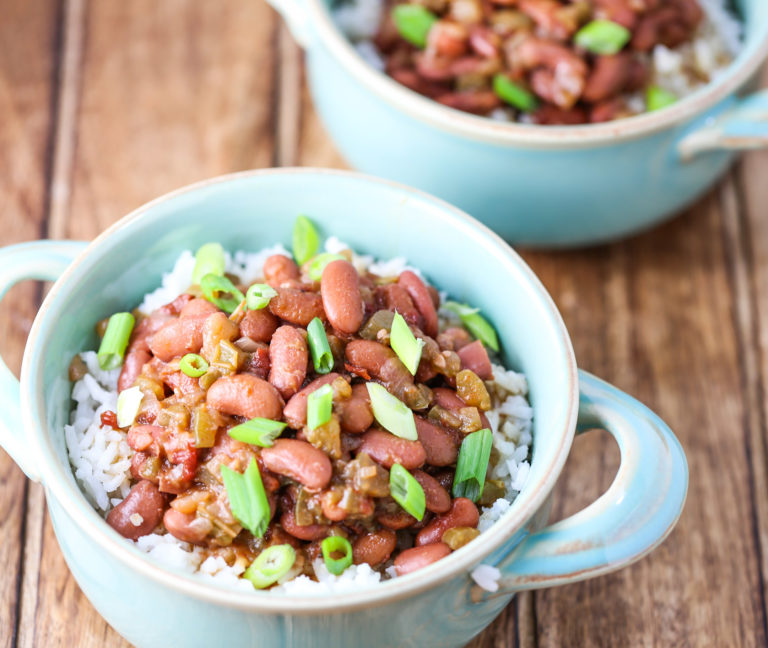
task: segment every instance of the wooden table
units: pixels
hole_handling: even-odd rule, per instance
[[[512,646],[757,646],[766,644],[765,580],[768,575],[768,464],[766,455],[768,354],[768,154],[748,155],[709,195],[675,221],[629,241],[583,251],[554,253],[522,251],[553,296],[571,333],[580,365],[648,402],[677,431],[690,459],[690,491],[684,515],[670,539],[649,557],[623,571],[579,584],[520,596],[471,647]],[[277,165],[345,166],[317,121],[303,83],[301,55],[273,12],[262,1],[222,0],[0,0],[0,245],[44,237],[90,239],[141,203],[182,185],[221,173]],[[52,532],[40,486],[30,483],[0,450],[0,562],[6,574],[0,581],[0,648],[127,646],[85,600],[65,565]],[[578,439],[557,491],[555,515],[571,514],[596,498],[610,483],[618,464],[618,451],[604,433]],[[1,352],[12,368],[18,369],[26,336],[43,292],[40,285],[14,287],[0,310]]]

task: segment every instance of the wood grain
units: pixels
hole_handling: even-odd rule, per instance
[[[4,0],[0,28],[0,223],[0,246],[36,239],[44,235],[49,165],[49,147],[52,131],[51,108],[57,50],[57,3],[45,0]],[[26,479],[10,458],[0,449],[0,560],[4,573],[0,581],[0,648],[8,648],[16,644],[25,527]],[[0,353],[11,370],[18,374],[26,338],[40,298],[39,287],[28,281],[8,291],[0,309]]]

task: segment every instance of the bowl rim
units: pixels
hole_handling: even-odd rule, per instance
[[[656,111],[605,123],[573,126],[541,126],[499,121],[450,108],[407,88],[373,67],[362,58],[334,22],[324,0],[303,0],[308,12],[306,20],[310,34],[306,49],[311,52],[313,45],[312,39],[316,34],[338,62],[362,85],[392,107],[418,120],[458,136],[499,145],[535,148],[583,148],[637,138],[664,130],[690,120],[734,93],[746,83],[768,57],[768,20],[762,27],[763,41],[750,56],[742,58],[740,52],[722,75],[669,107]]]
[[[336,613],[393,602],[419,593],[448,581],[482,561],[487,555],[500,548],[524,526],[544,503],[559,477],[574,438],[579,398],[577,369],[571,341],[557,308],[538,278],[518,254],[496,234],[464,212],[433,196],[394,182],[348,171],[313,168],[282,168],[246,171],[224,175],[192,184],[163,195],[133,210],[95,238],[76,258],[52,287],[32,325],[24,355],[21,374],[21,410],[34,455],[40,462],[40,474],[47,496],[63,507],[65,513],[93,541],[125,566],[159,584],[191,597],[227,607],[252,611],[309,614]],[[99,256],[102,243],[123,229],[141,227],[155,208],[175,199],[209,187],[249,178],[272,175],[310,175],[345,177],[356,183],[375,184],[434,205],[460,229],[471,230],[515,266],[527,280],[528,286],[546,309],[557,331],[567,370],[563,428],[554,442],[558,444],[540,482],[529,486],[520,505],[508,519],[497,522],[483,534],[484,543],[471,543],[434,564],[408,575],[357,591],[323,596],[270,595],[266,592],[242,592],[157,564],[108,526],[80,491],[68,462],[59,461],[51,440],[54,434],[48,427],[46,415],[42,344],[53,332],[53,325],[46,316],[52,305],[64,299],[71,279],[77,277],[89,257]]]

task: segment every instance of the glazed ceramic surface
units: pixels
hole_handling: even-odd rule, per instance
[[[327,130],[349,163],[362,171],[404,182],[439,196],[478,218],[505,238],[519,244],[541,246],[574,246],[614,239],[651,226],[684,207],[707,189],[727,168],[736,150],[768,146],[768,90],[753,96],[746,103],[739,98],[768,55],[768,3],[763,0],[742,0],[737,3],[745,20],[745,45],[737,60],[718,80],[666,110],[605,124],[573,127],[534,126],[502,123],[452,110],[407,89],[366,64],[332,24],[325,0],[269,0],[281,12],[306,51],[312,95]]]
[[[376,647],[381,646],[461,646],[488,625],[518,590],[567,583],[617,569],[643,556],[666,537],[680,514],[687,487],[687,468],[683,451],[669,428],[643,405],[594,377],[577,371],[566,330],[546,291],[520,258],[492,232],[449,205],[414,190],[353,174],[316,170],[283,170],[246,173],[203,183],[166,196],[134,212],[90,244],[44,241],[0,249],[0,295],[20,279],[59,277],[33,325],[25,355],[20,385],[0,362],[0,443],[32,479],[43,482],[56,534],[67,563],[86,596],[115,629],[139,647],[286,646]],[[258,249],[276,242],[288,243],[296,214],[308,214],[325,235],[336,235],[359,251],[383,258],[403,256],[454,297],[480,307],[499,331],[505,364],[527,374],[535,423],[532,469],[525,489],[502,519],[478,540],[420,571],[353,594],[306,597],[233,591],[157,565],[109,527],[81,495],[68,464],[63,431],[71,405],[67,368],[74,353],[97,347],[93,324],[114,312],[133,308],[170,268],[180,252],[216,239],[229,249]],[[570,448],[575,430],[606,427],[620,444],[622,462],[613,486],[587,510],[546,528],[550,496]],[[479,563],[499,566],[499,591],[490,594],[475,585],[469,574]]]

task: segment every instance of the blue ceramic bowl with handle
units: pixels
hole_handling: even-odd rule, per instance
[[[438,196],[467,211],[508,240],[521,245],[564,247],[609,241],[652,226],[690,204],[723,174],[739,150],[768,146],[768,91],[742,96],[768,55],[768,3],[764,0],[735,0],[744,22],[745,42],[740,55],[718,79],[667,109],[605,124],[561,127],[501,123],[448,108],[407,89],[365,62],[331,21],[327,0],[268,0],[284,16],[294,35],[306,50],[309,82],[315,106],[337,147],[352,166],[364,172],[403,182]]]
[[[498,236],[449,204],[412,189],[351,173],[304,169],[247,172],[200,183],[155,200],[122,219],[93,242],[38,241],[0,249],[0,294],[22,279],[57,280],[32,324],[19,383],[0,361],[0,442],[28,476],[44,485],[50,514],[63,555],[85,595],[116,630],[140,648],[235,646],[332,646],[339,648],[390,646],[461,646],[491,622],[517,591],[574,582],[620,568],[648,553],[668,535],[681,512],[687,488],[687,466],[683,451],[669,428],[642,404],[590,374],[577,371],[570,340],[553,302],[529,268]],[[71,408],[68,364],[75,353],[97,347],[93,324],[113,312],[133,308],[172,266],[179,253],[215,239],[230,249],[258,249],[276,242],[289,243],[293,221],[297,213],[307,213],[326,235],[334,234],[359,251],[385,258],[404,256],[438,286],[456,298],[479,306],[497,328],[506,365],[526,373],[535,416],[531,472],[526,486],[507,513],[480,538],[427,568],[352,594],[297,597],[258,591],[232,591],[154,563],[105,523],[79,491],[68,462],[63,430]],[[621,464],[614,483],[602,497],[573,517],[546,527],[551,493],[566,460],[575,432],[597,427],[608,428],[620,446]],[[477,587],[469,573],[480,564],[496,565],[501,573],[498,591],[491,593]]]

